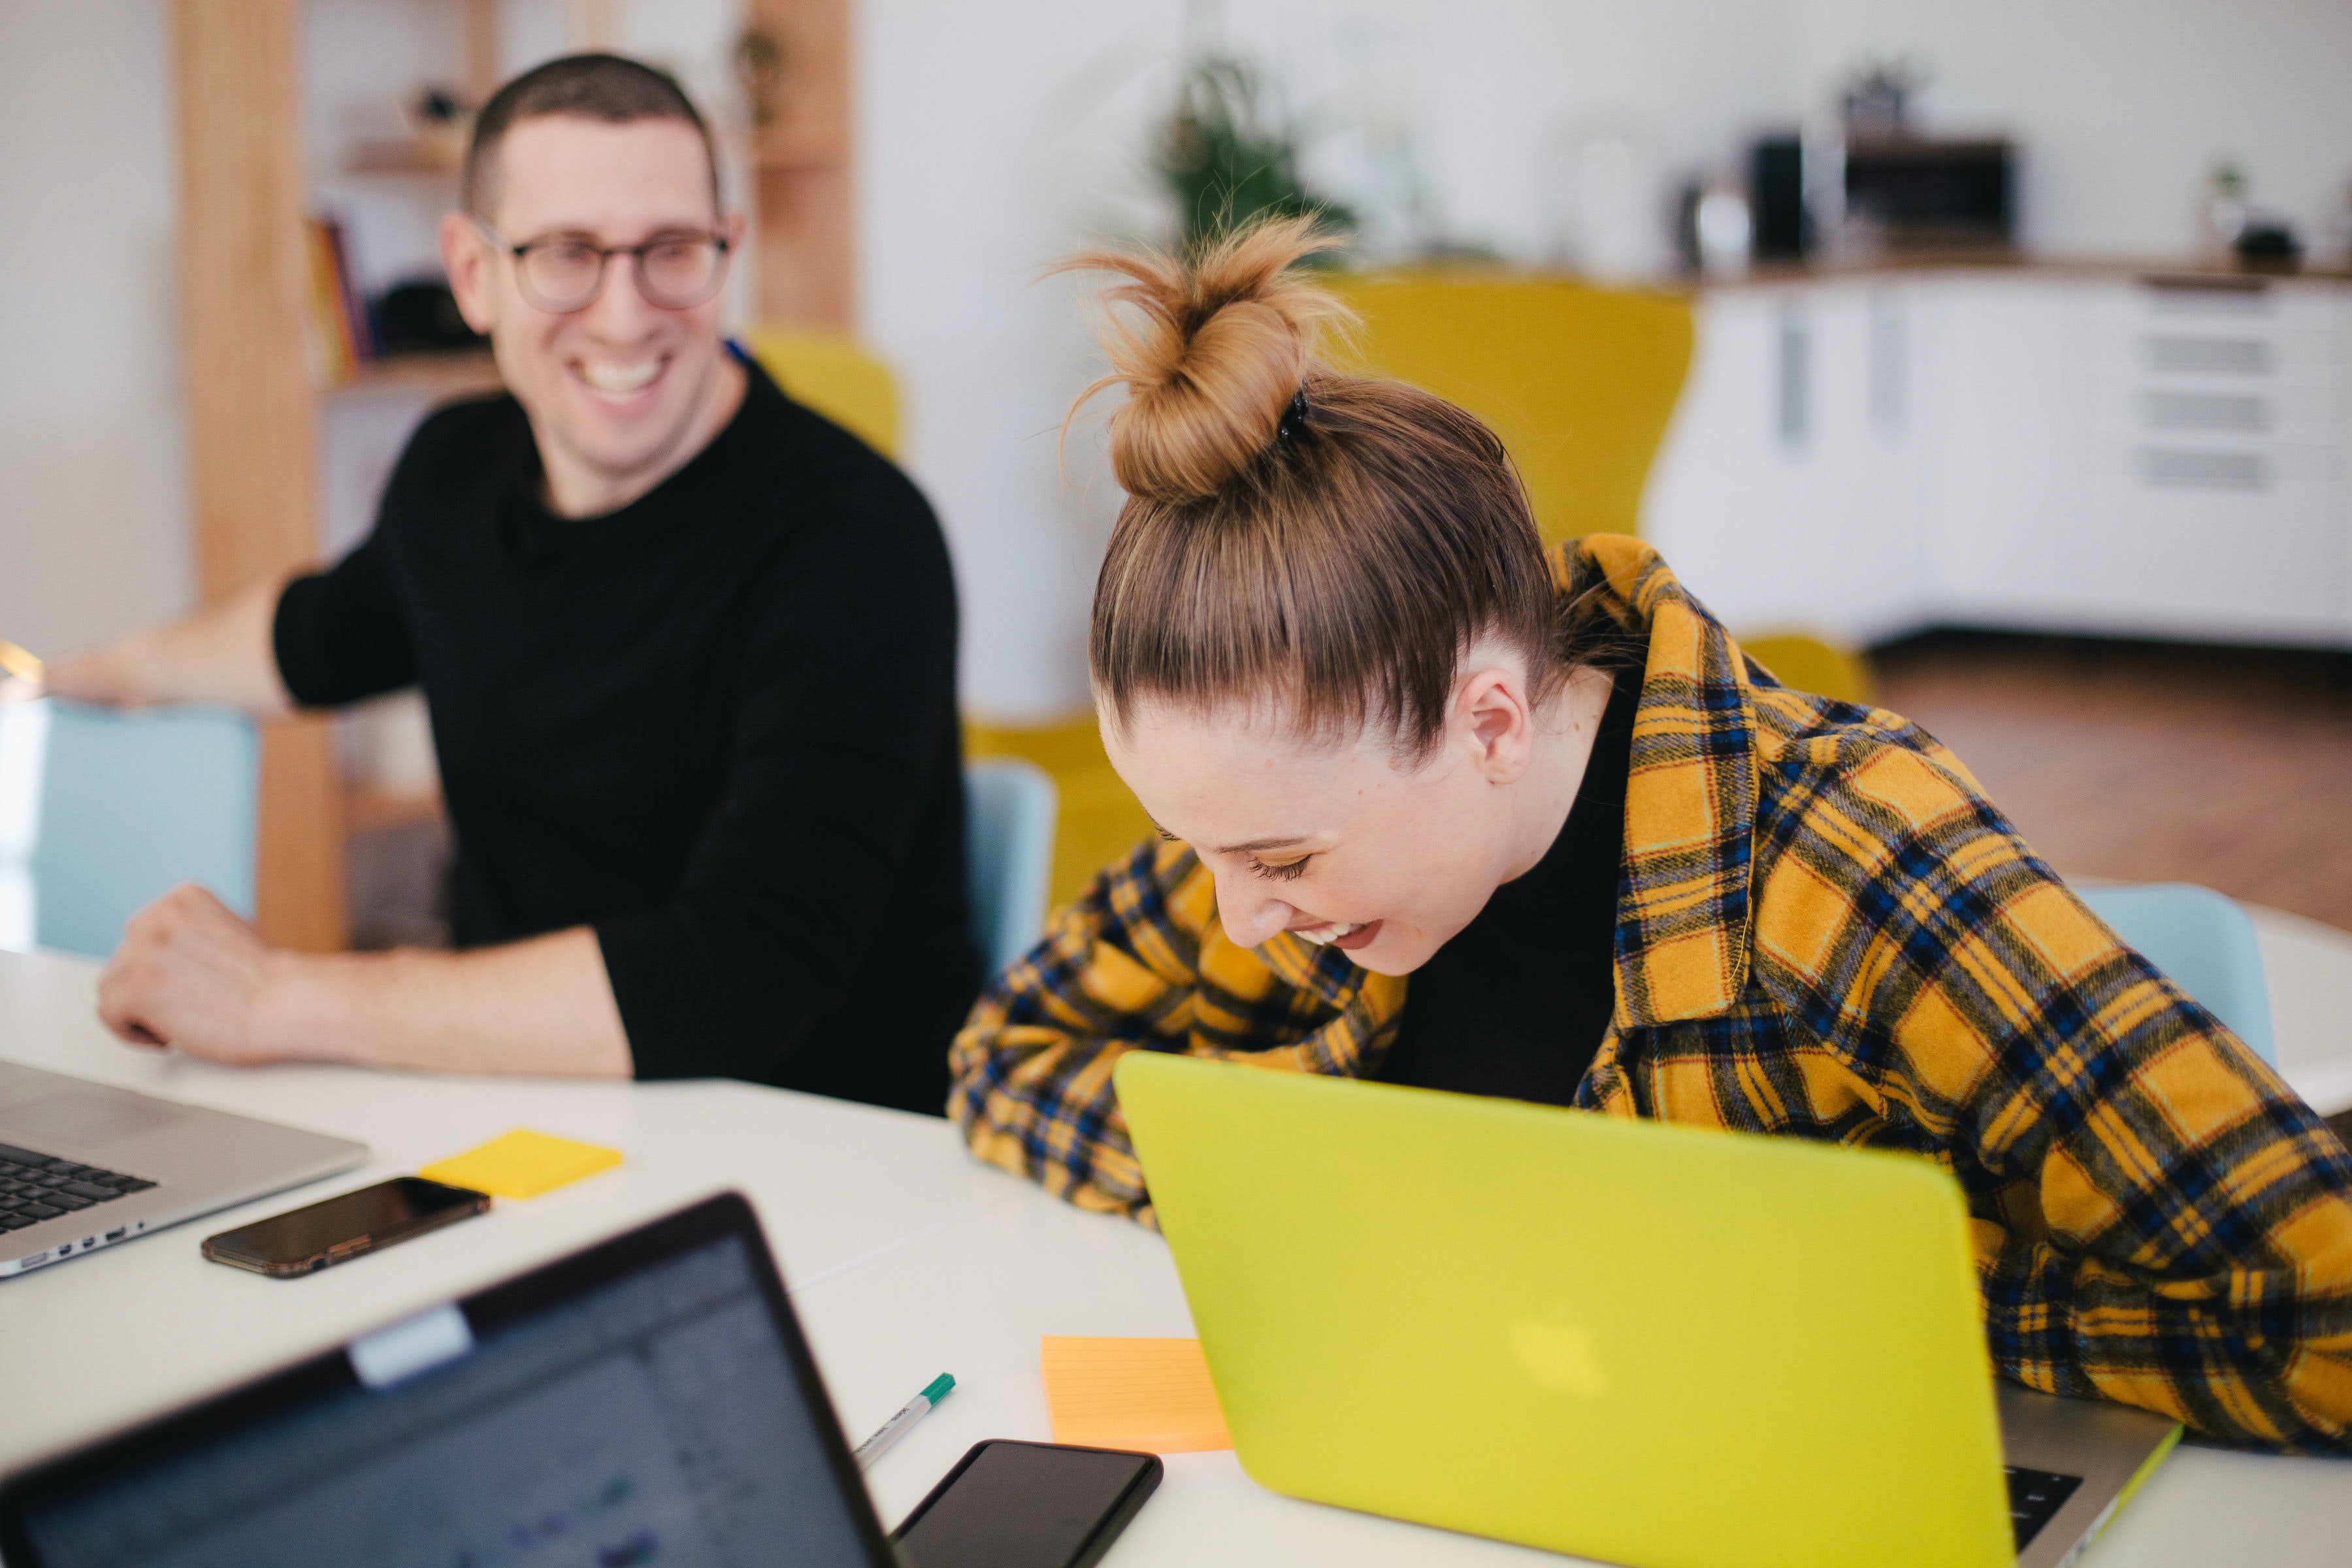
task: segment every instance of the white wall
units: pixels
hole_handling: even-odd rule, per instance
[[[191,592],[174,298],[173,106],[161,0],[0,0],[0,636],[46,653],[90,642],[184,605]]]

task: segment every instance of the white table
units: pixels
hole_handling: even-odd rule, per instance
[[[313,1277],[278,1282],[202,1261],[199,1237],[290,1205],[285,1194],[0,1284],[0,1469],[169,1407],[526,1268],[723,1186],[742,1189],[758,1206],[846,1429],[862,1437],[940,1370],[956,1374],[959,1389],[869,1475],[884,1519],[896,1521],[974,1440],[1049,1436],[1036,1361],[1041,1333],[1190,1334],[1190,1318],[1163,1244],[1129,1223],[1082,1214],[968,1159],[951,1128],[929,1119],[737,1084],[617,1085],[428,1078],[323,1068],[228,1070],[115,1045],[91,1016],[94,968],[78,962],[0,953],[0,1056],[368,1140],[371,1164],[317,1191],[380,1180],[520,1123],[625,1148],[625,1168]],[[2169,1461],[2086,1561],[2095,1568],[2217,1563],[2342,1563],[2352,1538],[2352,1464],[2185,1448]],[[1523,1549],[1298,1502],[1257,1489],[1228,1453],[1170,1456],[1164,1486],[1112,1552],[1113,1566],[1332,1563],[1428,1565],[1563,1560]]]

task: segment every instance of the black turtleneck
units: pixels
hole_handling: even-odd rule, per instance
[[[1376,1075],[1386,1081],[1560,1105],[1570,1104],[1604,1036],[1615,1001],[1613,949],[1632,731],[1641,683],[1637,670],[1620,675],[1601,720],[1581,786],[1559,836],[1536,868],[1498,888],[1477,916],[1409,977],[1401,1026]]]

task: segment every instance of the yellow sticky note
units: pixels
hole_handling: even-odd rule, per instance
[[[1041,1359],[1054,1440],[1063,1444],[1122,1448],[1166,1454],[1230,1448],[1233,1445],[1198,1340],[1192,1339],[1044,1336]]]
[[[624,1163],[620,1151],[518,1128],[467,1152],[423,1167],[418,1173],[430,1180],[486,1192],[499,1197],[518,1199],[533,1197]]]

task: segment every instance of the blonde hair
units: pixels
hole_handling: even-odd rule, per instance
[[[1146,697],[1194,706],[1276,699],[1300,732],[1325,737],[1384,725],[1402,754],[1425,758],[1440,736],[1460,660],[1479,637],[1496,636],[1525,656],[1535,697],[1547,696],[1572,662],[1540,541],[1518,478],[1499,439],[1475,416],[1402,382],[1341,374],[1319,355],[1325,331],[1354,321],[1345,306],[1297,270],[1298,263],[1334,243],[1305,217],[1260,223],[1189,258],[1152,251],[1091,251],[1062,266],[1117,273],[1100,340],[1112,367],[1071,410],[1108,387],[1127,390],[1108,427],[1112,472],[1127,492],[1097,582],[1088,643],[1097,698],[1118,724]]]

